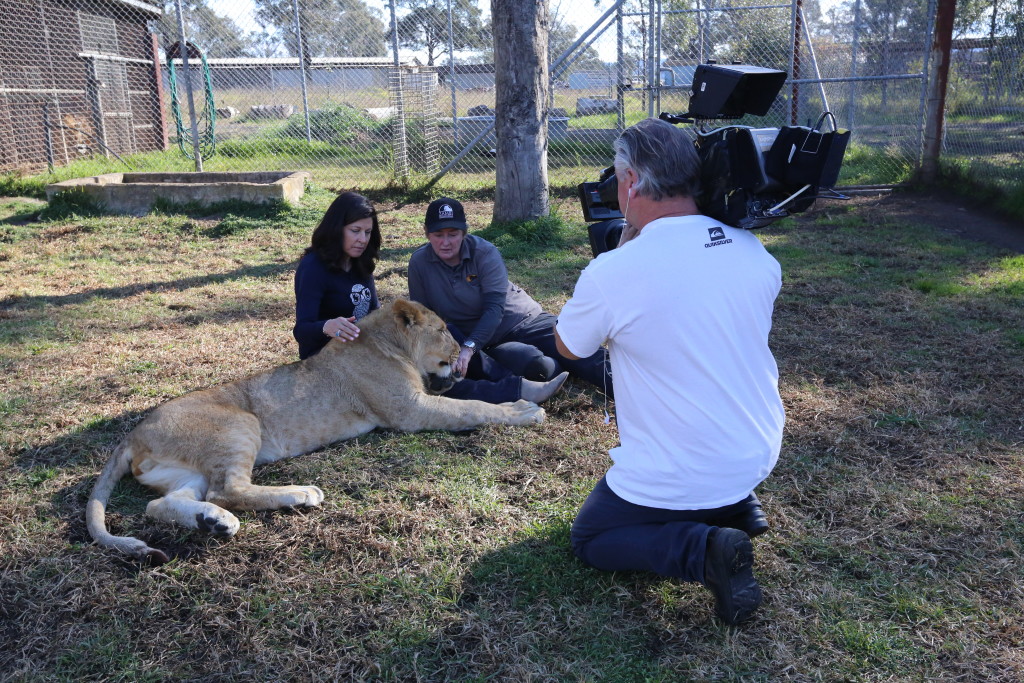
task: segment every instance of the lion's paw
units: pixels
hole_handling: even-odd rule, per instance
[[[233,515],[224,511],[224,514],[204,513],[195,514],[196,526],[199,530],[219,536],[229,537],[235,535],[240,528],[240,524],[237,518]]]
[[[534,403],[520,399],[511,405],[510,409],[513,413],[513,424],[519,425],[538,424],[543,423],[545,416],[545,412],[543,408]]]
[[[313,486],[293,486],[291,492],[293,499],[288,506],[293,507],[310,507],[319,506],[323,501],[325,497],[324,493],[319,487]]]
[[[305,505],[312,506],[319,506],[325,498],[325,495],[319,487],[313,486],[306,487],[302,487],[308,491],[307,498],[308,502]]]

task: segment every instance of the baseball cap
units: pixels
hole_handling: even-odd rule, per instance
[[[464,231],[468,230],[463,207],[460,202],[453,199],[442,197],[431,202],[426,211],[425,228],[428,233],[448,228],[456,228]]]

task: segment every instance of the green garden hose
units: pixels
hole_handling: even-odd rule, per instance
[[[205,91],[205,107],[199,114],[199,148],[203,159],[208,159],[214,156],[216,149],[215,127],[216,113],[213,92],[211,73],[205,54],[197,47],[190,43],[186,43],[189,59],[200,58],[202,63]],[[187,158],[194,159],[193,145],[185,143],[192,138],[185,128],[178,96],[174,59],[180,57],[180,42],[176,42],[167,52],[167,64],[169,85],[171,96],[171,107],[176,126],[178,146]]]

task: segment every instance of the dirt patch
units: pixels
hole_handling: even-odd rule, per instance
[[[885,217],[887,222],[901,222],[932,226],[941,231],[967,239],[986,243],[1024,254],[1024,221],[1008,219],[977,205],[968,199],[930,193],[901,191],[875,195],[856,196],[848,202],[818,201],[814,209],[803,214],[803,220],[812,219],[817,215],[834,210],[838,206],[856,206],[859,214],[869,219],[873,216]]]

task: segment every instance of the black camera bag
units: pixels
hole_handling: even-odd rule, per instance
[[[767,156],[766,171],[785,185],[798,188],[810,184],[815,190],[820,187],[832,187],[837,182],[841,164],[850,136],[850,130],[838,130],[833,112],[822,112],[814,127],[790,126],[781,127],[778,135]],[[831,123],[832,131],[821,130],[826,118]]]

